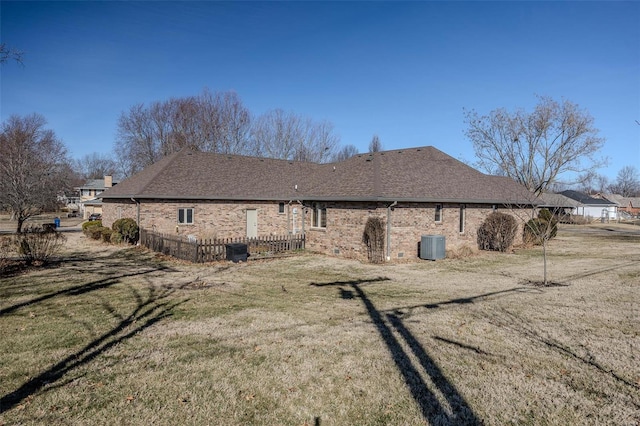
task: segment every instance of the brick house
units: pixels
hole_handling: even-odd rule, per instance
[[[613,202],[617,203],[618,207],[617,208],[618,212],[624,212],[628,213],[631,217],[640,217],[640,197],[624,197],[620,195],[614,194],[609,194],[603,197],[610,200]]]
[[[530,208],[533,198],[527,190],[509,178],[486,175],[432,147],[423,147],[356,155],[342,162],[323,164],[201,152],[188,148],[168,156],[103,193],[103,225],[110,226],[117,218],[128,217],[135,218],[140,227],[161,232],[201,238],[276,235],[305,232],[307,250],[357,259],[367,259],[367,250],[363,242],[364,227],[369,217],[380,217],[386,225],[386,260],[413,259],[418,257],[418,243],[423,234],[445,235],[447,250],[465,246],[476,248],[477,229],[488,214],[498,208],[511,213],[515,207]]]

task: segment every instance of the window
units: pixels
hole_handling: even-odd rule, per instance
[[[193,224],[194,210],[193,208],[179,208],[178,211],[178,224]]]
[[[312,227],[326,228],[326,207],[322,206],[316,203],[313,208]]]
[[[284,214],[285,212],[285,204],[284,202],[280,202],[278,206],[278,213],[280,214]]]
[[[459,214],[459,231],[460,233],[464,233],[465,229],[466,210],[466,206],[464,205],[460,205]]]
[[[435,216],[434,218],[435,222],[442,222],[442,204],[436,204],[435,209]]]

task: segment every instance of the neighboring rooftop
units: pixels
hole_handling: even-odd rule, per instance
[[[115,181],[109,181],[108,176],[107,179],[92,179],[88,180],[83,184],[76,189],[96,189],[101,190],[111,186],[114,186],[119,182]]]
[[[595,198],[581,192],[573,190],[566,190],[559,193],[565,196],[578,202],[583,205],[608,206],[613,206],[617,204],[616,202],[613,202],[605,198]]]
[[[555,193],[544,193],[540,195],[541,204],[539,204],[539,207],[554,208],[573,208],[577,207],[581,204],[577,201],[564,195]]]
[[[627,207],[630,205],[634,207],[640,207],[640,197],[624,197],[618,194],[606,194],[604,197],[614,202],[623,207]]]

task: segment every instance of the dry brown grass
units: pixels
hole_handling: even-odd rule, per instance
[[[560,286],[540,288],[527,284],[542,274],[542,260],[538,248],[509,254],[483,253],[458,259],[379,266],[309,255],[237,264],[194,265],[171,261],[134,248],[123,249],[87,240],[79,234],[70,235],[66,260],[58,266],[0,278],[0,402],[0,424],[238,424],[327,425],[364,424],[591,424],[636,425],[640,422],[640,250],[639,237],[603,227],[589,228],[564,227],[550,245],[550,275]]]

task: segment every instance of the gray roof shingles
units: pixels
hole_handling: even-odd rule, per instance
[[[565,196],[578,202],[583,205],[606,206],[612,206],[617,203],[604,199],[594,198],[586,194],[573,190],[566,190],[559,193]]]
[[[359,154],[341,162],[323,164],[201,152],[186,149],[170,155],[103,193],[102,198],[132,198],[262,200],[287,200],[410,201],[439,201],[446,202],[531,204],[534,198],[526,189],[509,178],[486,175],[432,147],[422,147],[369,154]]]

